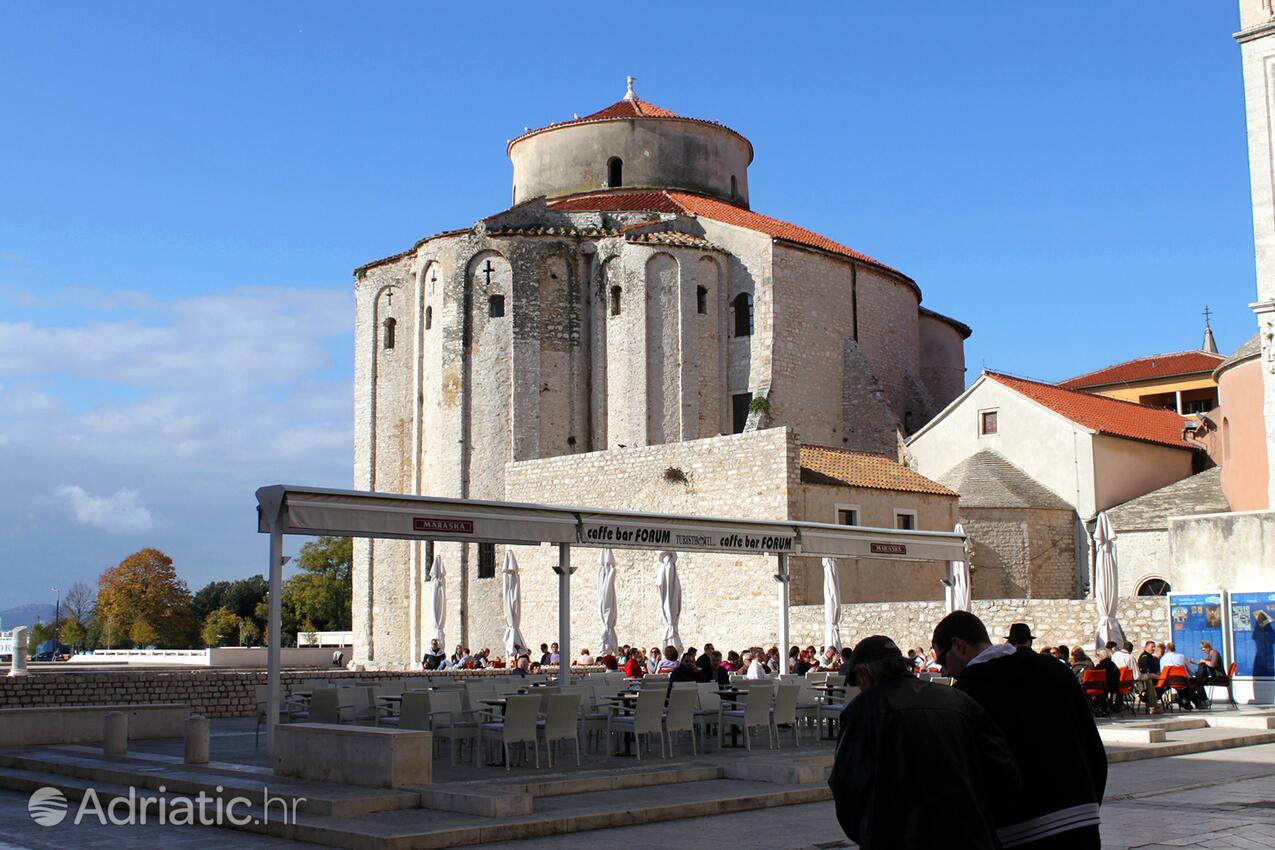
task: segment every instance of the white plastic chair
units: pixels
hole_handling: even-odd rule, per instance
[[[633,734],[635,739],[635,749],[638,759],[641,760],[641,736],[646,734],[648,749],[651,734],[660,736],[662,757],[665,750],[665,742],[662,719],[666,691],[662,688],[647,688],[640,691],[633,711],[629,714],[619,714],[620,706],[611,707],[612,713],[607,722],[607,739],[616,732]]]
[[[776,748],[779,748],[779,726],[790,726],[793,732],[795,746],[800,747],[800,732],[797,721],[797,703],[801,690],[801,684],[780,684],[777,690],[773,706],[770,715],[770,724],[773,731]]]
[[[540,697],[535,695],[519,695],[506,698],[503,715],[493,711],[486,711],[481,713],[485,720],[479,724],[480,736],[500,738],[503,746],[506,770],[511,770],[511,745],[517,743],[530,744],[534,752],[535,766],[539,768],[539,754],[537,732],[537,722]]]
[[[431,707],[430,692],[424,691],[403,693],[397,720],[400,729],[411,730],[428,730],[432,727],[430,717]]]
[[[259,745],[261,727],[267,722],[269,714],[268,703],[268,685],[255,685],[256,714],[255,747]],[[280,713],[277,723],[283,723],[308,719],[308,711],[305,705],[298,700],[285,699],[280,702]]]
[[[451,765],[455,765],[458,745],[460,741],[469,741],[471,745],[471,755],[473,763],[477,765],[478,722],[472,718],[475,712],[464,710],[462,703],[462,694],[457,691],[431,691],[422,693],[428,696],[430,729],[434,734],[434,739],[436,743],[442,738],[449,740]]]
[[[664,736],[668,743],[668,757],[672,757],[673,732],[686,732],[690,733],[693,755],[697,755],[695,735],[695,712],[699,695],[692,682],[690,688],[677,688],[675,682],[675,687],[669,694],[664,719]]]
[[[568,693],[546,694],[540,697],[544,718],[536,723],[543,731],[550,768],[554,766],[556,745],[562,741],[569,740],[574,741],[577,766],[580,765],[579,719],[582,693]]]
[[[308,721],[314,723],[338,724],[351,721],[353,717],[353,707],[343,705],[340,701],[339,688],[318,688],[313,690],[311,695]]]
[[[743,709],[723,709],[720,714],[719,735],[719,746],[723,745],[726,727],[742,727],[747,750],[751,751],[751,728],[764,727],[767,733],[768,748],[774,748],[774,739],[772,735],[770,719],[773,696],[773,689],[756,687],[747,689],[746,695],[741,693],[741,698],[746,701]]]
[[[697,683],[697,688],[699,703],[694,715],[696,725],[699,730],[700,741],[707,747],[709,725],[717,725],[720,721],[720,715],[722,708],[722,698],[717,692],[719,686],[714,683]]]

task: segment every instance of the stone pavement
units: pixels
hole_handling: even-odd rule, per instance
[[[1109,850],[1167,850],[1175,848],[1271,848],[1275,841],[1275,743],[1215,752],[1115,764],[1111,768],[1107,801],[1103,808],[1103,846]],[[709,817],[492,844],[501,850],[580,850],[609,846],[657,846],[664,850],[713,850],[742,847],[777,850],[851,847],[837,827],[830,803],[817,803]],[[88,824],[41,827],[27,813],[27,794],[0,791],[0,849],[49,850],[138,850],[162,847],[166,850],[211,850],[228,846],[250,850],[301,850],[312,845],[217,829],[149,824],[125,827]],[[631,797],[633,807],[640,807],[646,795],[658,795],[660,788],[615,792]]]

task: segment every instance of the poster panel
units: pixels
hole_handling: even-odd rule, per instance
[[[1178,652],[1193,660],[1200,657],[1200,641],[1208,641],[1220,654],[1225,652],[1223,594],[1219,592],[1197,594],[1169,593],[1171,633],[1172,639]]]
[[[1229,594],[1230,626],[1237,677],[1275,678],[1275,592],[1239,592]]]

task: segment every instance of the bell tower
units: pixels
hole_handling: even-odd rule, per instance
[[[1268,465],[1267,478],[1268,508],[1275,508],[1275,160],[1275,137],[1272,133],[1271,123],[1275,109],[1275,2],[1271,0],[1240,0],[1241,31],[1235,35],[1241,49],[1247,119],[1256,263],[1257,299],[1251,306],[1258,320],[1264,393],[1264,412]]]

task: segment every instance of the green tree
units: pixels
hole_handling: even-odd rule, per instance
[[[86,627],[76,619],[68,619],[62,626],[60,633],[60,638],[61,642],[75,649],[83,646],[87,635]]]
[[[345,630],[351,628],[352,576],[352,538],[324,536],[304,544],[295,561],[301,571],[287,580],[284,585],[283,600],[284,607],[290,609],[295,621],[309,619],[320,631]]]
[[[241,645],[246,646],[254,646],[260,641],[261,633],[260,629],[251,618],[241,619],[240,632],[240,637]]]
[[[201,637],[206,646],[211,647],[222,646],[226,640],[236,637],[241,620],[231,611],[227,608],[221,607],[209,613],[203,623],[201,630]]]
[[[128,634],[129,638],[137,648],[145,648],[156,644],[158,640],[158,634],[155,629],[144,616],[135,616],[130,625]]]
[[[204,622],[211,613],[226,605],[226,596],[231,583],[227,581],[212,581],[193,594],[191,602],[192,614],[200,623]]]
[[[28,637],[28,653],[35,654],[38,648],[42,644],[55,638],[54,630],[52,624],[47,624],[41,621],[38,621],[29,628]]]
[[[196,628],[191,613],[191,595],[185,583],[178,578],[171,559],[160,550],[148,548],[127,557],[118,565],[103,572],[100,577],[97,604],[98,617],[104,621],[107,630],[116,640],[126,635],[136,646],[154,644],[166,647],[185,647],[193,644]],[[139,635],[150,639],[139,639]]]

